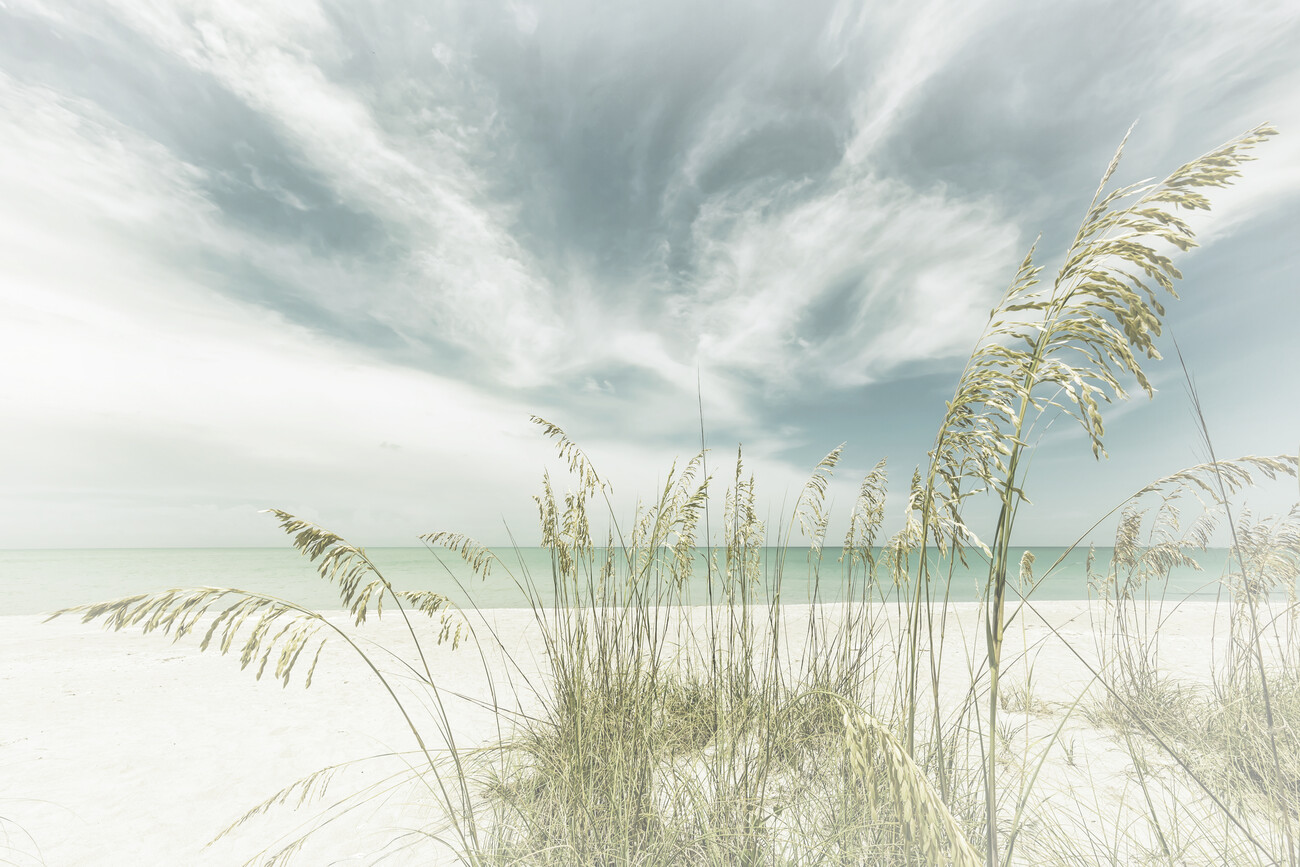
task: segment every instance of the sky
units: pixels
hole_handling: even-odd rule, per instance
[[[287,509],[368,546],[415,545],[418,534],[453,529],[492,544],[537,544],[535,494],[548,467],[563,490],[562,469],[530,415],[561,425],[611,483],[621,519],[705,439],[720,488],[739,444],[774,529],[822,455],[846,443],[832,489],[832,532],[842,532],[860,477],[884,457],[890,469],[889,526],[901,523],[908,479],[929,448],[966,356],[1029,245],[1052,275],[1117,145],[1136,121],[1116,180],[1156,178],[1266,120],[1282,131],[1194,223],[1201,246],[1176,260],[1183,274],[1150,375],[1158,391],[1106,409],[1108,460],[1097,461],[1069,419],[1040,424],[1015,541],[1026,546],[1109,540],[1089,526],[1147,481],[1205,459],[1170,336],[1188,361],[1218,455],[1295,453],[1300,446],[1300,243],[1300,7],[1292,2],[824,2],[324,2],[0,0],[0,548],[284,545],[267,508]],[[1297,500],[1295,483],[1255,494],[1244,504],[1263,512]]]

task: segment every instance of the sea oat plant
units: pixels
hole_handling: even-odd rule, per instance
[[[1038,289],[1040,272],[1031,249],[976,344],[942,422],[927,470],[913,489],[911,504],[920,514],[920,553],[909,633],[910,654],[915,661],[923,642],[935,644],[933,616],[923,617],[923,602],[932,598],[926,548],[930,543],[956,557],[972,544],[988,556],[987,611],[983,642],[988,681],[985,790],[985,842],[988,867],[996,867],[1002,857],[997,840],[997,720],[1007,614],[1010,549],[1017,510],[1025,502],[1024,475],[1033,426],[1048,413],[1062,412],[1076,420],[1088,437],[1094,456],[1103,456],[1104,425],[1100,406],[1127,395],[1121,377],[1131,377],[1149,396],[1155,393],[1142,368],[1141,357],[1159,359],[1154,340],[1161,334],[1162,293],[1175,297],[1173,281],[1182,275],[1158,243],[1184,251],[1194,246],[1194,232],[1176,211],[1210,208],[1202,187],[1223,187],[1237,177],[1252,148],[1276,132],[1264,124],[1183,166],[1163,180],[1107,189],[1123,153],[1123,142],[1109,164],[1051,286]],[[998,499],[999,513],[986,546],[963,520],[963,506],[970,497],[987,492]],[[906,748],[916,750],[919,667],[914,666],[909,682]],[[936,726],[940,656],[930,653]],[[931,747],[942,751],[943,736],[937,732]]]
[[[770,533],[739,449],[722,501],[722,526],[713,537],[707,449],[670,471],[658,496],[621,522],[595,463],[556,424],[534,419],[556,446],[574,487],[561,494],[548,474],[535,501],[550,574],[538,579],[464,535],[440,531],[421,538],[432,548],[454,551],[484,580],[511,580],[534,617],[546,659],[531,710],[497,705],[503,737],[474,751],[457,750],[444,694],[423,650],[431,642],[459,642],[466,623],[441,594],[395,590],[361,548],[282,511],[274,516],[339,594],[358,627],[385,605],[403,621],[416,655],[399,665],[427,693],[435,732],[428,732],[376,660],[349,632],[293,602],[226,588],[175,590],[65,611],[112,627],[202,635],[201,648],[239,649],[241,664],[285,681],[309,654],[308,684],[326,637],[350,646],[400,709],[417,748],[410,772],[434,797],[431,838],[469,864],[986,864],[1012,863],[1031,823],[1033,783],[1082,695],[1066,710],[1041,749],[999,713],[1020,705],[1008,690],[1007,628],[1054,565],[1035,577],[1031,558],[1021,560],[1019,589],[1012,574],[1012,546],[1036,432],[1054,414],[1078,421],[1096,457],[1104,455],[1102,405],[1125,397],[1132,382],[1151,395],[1143,360],[1160,358],[1155,344],[1178,271],[1168,253],[1193,247],[1193,230],[1177,212],[1209,208],[1203,189],[1228,185],[1272,129],[1262,125],[1155,182],[1109,188],[1124,146],[1111,161],[1053,282],[1043,286],[1032,248],[990,316],[948,404],[926,464],[913,475],[903,529],[884,540],[885,467],[882,461],[863,479],[836,574],[823,578],[828,484],[841,456],[838,447],[817,465],[790,513]],[[1158,632],[1137,617],[1130,602],[1208,537],[1208,524],[1178,537],[1169,488],[1198,486],[1222,496],[1254,471],[1295,474],[1294,458],[1245,458],[1179,474],[1138,492],[1161,497],[1155,534],[1139,545],[1140,510],[1122,515],[1116,558],[1099,585],[1108,609],[1109,654],[1092,672],[1117,707],[1131,714],[1142,692],[1159,684]],[[1260,656],[1268,625],[1258,602],[1298,561],[1269,553],[1294,548],[1292,525],[1241,524],[1234,595],[1246,613],[1237,668]],[[1262,839],[1253,820],[1214,784],[1220,771],[1198,764],[1178,735],[1144,720],[1141,729],[1249,844],[1232,852],[1295,854],[1288,818],[1281,817],[1282,849]],[[968,556],[987,559],[978,637],[950,636],[952,575]],[[1265,795],[1284,807],[1282,755],[1292,747],[1279,727],[1286,680],[1258,680],[1267,720]],[[810,592],[801,629],[787,630],[794,609],[786,577],[806,567]],[[326,778],[312,776],[271,797],[235,826],[278,803],[310,800]],[[993,498],[998,517],[982,536],[967,521],[967,506],[982,495]],[[1146,753],[1132,751],[1145,804],[1160,801]],[[302,836],[257,857],[282,863],[302,845]],[[967,683],[955,702],[940,687],[951,669]],[[965,672],[944,655],[951,637],[960,638]],[[1165,857],[1188,851],[1157,825]],[[1223,704],[1248,709],[1258,699],[1247,690]],[[808,545],[806,563],[789,561],[796,538]],[[705,599],[691,596],[693,576],[702,570]]]

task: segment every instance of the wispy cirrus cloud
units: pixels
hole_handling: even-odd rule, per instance
[[[436,333],[438,341],[465,349],[513,384],[535,384],[539,358],[550,354],[560,337],[551,290],[531,265],[530,257],[509,232],[510,205],[492,200],[487,183],[465,157],[490,143],[493,103],[491,89],[477,80],[461,53],[439,42],[427,47],[427,55],[415,69],[403,68],[400,82],[387,81],[382,72],[352,88],[344,83],[357,56],[383,47],[349,42],[347,29],[315,3],[283,4],[269,17],[255,4],[181,4],[162,10],[126,3],[115,11],[151,41],[198,71],[210,75],[259,114],[270,119],[296,158],[350,208],[380,220],[386,248],[397,260],[384,286],[353,285],[309,299],[342,315],[370,316],[417,344]]]
[[[725,368],[746,370],[788,387],[813,378],[834,386],[864,384],[903,364],[967,351],[995,296],[992,292],[1016,255],[1020,234],[987,203],[950,200],[939,191],[927,194],[867,174],[781,211],[743,201],[709,203],[696,222],[700,309],[692,314],[707,324],[702,339],[706,359]]]
[[[921,455],[946,386],[1034,235],[1050,270],[1122,132],[1138,117],[1124,179],[1166,171],[1258,121],[1300,122],[1300,77],[1287,49],[1300,29],[1290,5],[1059,3],[1033,11],[1011,2],[846,3],[622,6],[578,0],[550,3],[284,2],[61,3],[13,0],[0,10],[0,184],[5,270],[0,286],[12,363],[38,357],[14,398],[28,427],[9,431],[37,452],[57,421],[83,431],[79,448],[117,441],[137,473],[165,450],[203,479],[201,454],[219,451],[275,474],[240,428],[264,417],[294,436],[359,461],[363,442],[400,444],[386,458],[418,452],[380,429],[408,426],[430,442],[429,462],[460,452],[455,427],[503,430],[501,418],[541,410],[629,468],[694,445],[700,383],[710,441],[743,440],[783,479],[842,439],[858,437],[908,465]],[[1286,256],[1240,247],[1248,234],[1279,235],[1300,195],[1294,135],[1283,135],[1199,224],[1209,262],[1236,249],[1254,258],[1234,282],[1277,284]],[[327,379],[366,393],[366,418],[329,422]],[[1229,294],[1204,290],[1188,283],[1208,322],[1236,321]],[[403,391],[448,409],[437,421],[416,422],[403,409]],[[167,449],[126,433],[133,417],[178,444]],[[295,398],[272,382],[312,383]],[[42,465],[70,486],[49,449]],[[870,401],[888,398],[888,426]]]

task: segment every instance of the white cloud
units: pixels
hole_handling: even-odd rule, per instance
[[[856,20],[845,24],[835,36],[844,57],[850,61],[855,56],[869,58],[869,74],[855,106],[856,130],[846,150],[845,162],[851,165],[869,165],[874,151],[895,128],[897,120],[931,77],[943,70],[958,50],[980,35],[980,15],[995,9],[995,3],[932,0],[926,3],[899,2],[883,7],[876,4],[860,7]]]
[[[899,183],[867,174],[832,185],[831,191],[782,211],[751,200],[710,202],[696,222],[696,242],[700,250],[698,306],[691,316],[708,324],[702,351],[708,360],[730,369],[750,370],[784,384],[814,375],[838,385],[867,383],[903,363],[966,352],[1009,270],[1021,255],[1018,231],[988,203],[953,200],[939,190],[921,194]],[[832,324],[810,325],[801,321],[822,302],[843,304]],[[836,293],[848,293],[839,303]]]
[[[413,540],[416,532],[445,525],[495,534],[501,513],[528,527],[527,493],[545,451],[527,429],[527,407],[478,394],[462,384],[365,358],[352,348],[323,339],[260,309],[222,299],[176,272],[156,267],[127,251],[98,250],[96,255],[35,263],[5,281],[0,322],[0,364],[24,375],[6,378],[0,397],[10,409],[0,439],[7,454],[22,457],[8,479],[2,544],[14,546],[78,544],[157,544],[170,538],[217,538],[226,543],[259,539],[254,506],[304,508],[324,522],[348,522],[375,543]],[[95,501],[110,505],[89,526],[33,508],[24,499],[50,503],[52,509]],[[166,304],[132,296],[132,287],[141,280],[169,287]],[[162,505],[172,507],[171,525],[161,529],[146,522]],[[102,300],[62,289],[77,282],[95,282]],[[227,525],[212,527],[213,513],[224,515]],[[369,512],[385,520],[356,522]]]
[[[575,40],[552,9],[511,2],[499,9],[502,45],[560,52],[530,86],[568,113],[547,148],[589,132],[627,162],[636,196],[654,197],[643,226],[659,261],[633,262],[640,238],[610,249],[545,231],[567,191],[520,107],[507,105],[455,11],[433,10],[428,45],[360,75],[354,54],[371,46],[315,2],[118,2],[110,7],[117,23],[265,118],[288,149],[288,163],[388,234],[384,253],[318,250],[294,239],[293,215],[278,234],[261,234],[207,197],[221,165],[188,163],[103,103],[60,90],[33,64],[0,80],[0,257],[0,364],[22,373],[0,383],[9,421],[0,431],[0,448],[24,457],[0,506],[6,544],[267,540],[252,506],[298,507],[374,545],[444,526],[499,538],[498,512],[527,538],[534,519],[528,497],[547,449],[525,422],[536,411],[570,428],[627,495],[651,490],[673,453],[693,450],[699,376],[709,431],[757,431],[746,443],[766,490],[794,495],[807,473],[782,457],[822,435],[813,416],[771,424],[783,389],[833,402],[839,388],[886,378],[897,365],[963,355],[1020,258],[1045,205],[1024,193],[969,193],[896,170],[897,134],[958,56],[967,64],[1010,4],[842,5],[823,25],[739,22],[746,37],[715,59],[710,34],[738,23],[719,12],[702,24],[688,6],[634,15],[573,13]],[[1299,75],[1284,49],[1299,25],[1288,3],[1235,9],[1193,3],[1169,19],[1169,43],[1188,46],[1148,81],[1125,81],[1118,98],[1161,100],[1152,138],[1189,135],[1174,110],[1229,134],[1268,118],[1284,128],[1236,188],[1212,193],[1216,211],[1198,222],[1202,240],[1226,240],[1258,213],[1279,214],[1300,196]],[[553,406],[494,396],[445,376],[403,368],[272,312],[277,301],[301,303],[304,322],[383,324],[415,346],[452,344],[495,386],[550,386]],[[745,148],[815,124],[825,140],[815,169],[746,175]],[[95,29],[102,9],[20,0],[10,8],[46,18],[54,32],[125,50]],[[251,185],[305,218],[313,205],[249,155]],[[587,113],[590,94],[614,103],[623,85],[645,105]],[[268,281],[232,301],[236,263]],[[190,105],[157,105],[160,127],[189,122]],[[649,61],[702,70],[699,83],[660,73]],[[519,176],[506,185],[484,168],[517,159]],[[611,287],[600,274],[644,274]],[[1018,84],[1039,96],[1028,68]],[[1093,134],[1081,126],[1042,136]]]
[[[1173,52],[1157,86],[1163,91],[1174,94],[1180,110],[1213,117],[1215,133],[1226,140],[1268,121],[1282,133],[1256,149],[1257,161],[1245,166],[1242,177],[1229,189],[1209,191],[1213,210],[1194,219],[1200,243],[1207,244],[1227,237],[1259,218],[1285,207],[1294,210],[1300,200],[1300,67],[1290,57],[1300,36],[1300,7],[1288,2],[1265,2],[1250,4],[1223,4],[1199,0],[1179,5],[1179,15],[1169,22],[1171,40],[1180,45],[1195,45],[1197,50]],[[1194,152],[1185,155],[1188,160],[1222,142],[1206,141],[1193,144]]]
[[[14,458],[0,505],[0,544],[11,547],[186,544],[277,544],[277,530],[257,509],[274,506],[301,512],[366,544],[412,544],[417,532],[453,528],[503,543],[502,519],[525,545],[537,538],[531,493],[552,453],[526,419],[534,411],[566,424],[563,409],[493,398],[459,382],[390,364],[286,321],[279,314],[222,296],[159,251],[190,232],[217,232],[192,185],[194,170],[78,103],[6,80],[0,114],[8,157],[0,171],[0,198],[35,203],[22,217],[5,210],[0,249],[6,268],[0,287],[0,365],[15,374],[0,381],[0,399],[7,408],[0,448]],[[628,442],[590,444],[610,478],[620,482],[623,509],[667,467],[673,453]]]
[[[26,84],[0,71],[0,127],[5,145],[5,158],[0,164],[0,183],[4,183],[5,201],[26,203],[21,211],[9,207],[0,212],[8,231],[28,234],[27,243],[54,242],[42,253],[66,256],[74,251],[69,243],[60,241],[57,232],[66,227],[100,237],[109,234],[128,236],[145,228],[175,239],[194,229],[214,209],[192,190],[201,170],[171,159],[163,147],[122,127],[86,101],[64,95],[43,86]]]
[[[558,350],[560,325],[554,314],[552,290],[509,232],[510,210],[493,204],[465,153],[473,153],[494,112],[490,89],[472,80],[473,70],[446,54],[457,81],[440,90],[438,82],[406,81],[408,117],[384,117],[359,93],[334,82],[327,71],[350,51],[315,2],[276,4],[273,10],[260,3],[176,3],[165,6],[118,5],[120,17],[195,69],[209,74],[278,126],[309,167],[322,173],[350,207],[379,216],[412,252],[407,285],[364,296],[368,313],[399,332],[418,338],[434,331],[442,340],[471,350],[514,384],[531,385],[543,379],[547,359]],[[358,295],[316,298],[316,302],[350,314]],[[414,120],[415,129],[399,128]]]
[[[92,106],[7,78],[0,81],[0,135],[6,143],[6,159],[0,162],[0,200],[28,202],[23,211],[0,210],[0,257],[6,264],[0,290],[0,362],[11,374],[0,383],[0,398],[8,408],[1,436],[5,452],[17,458],[7,479],[1,544],[8,546],[154,544],[177,540],[267,541],[253,506],[298,505],[326,518],[369,512],[400,520],[365,524],[367,533],[409,542],[426,521],[456,524],[470,512],[480,528],[494,531],[499,508],[527,526],[530,510],[521,486],[535,477],[540,447],[527,432],[527,407],[483,396],[456,382],[389,365],[291,324],[271,312],[223,298],[166,253],[193,233],[222,235],[193,185],[198,170],[173,160],[166,151],[97,115]],[[384,442],[404,446],[401,452],[378,448]]]
[[[879,172],[872,154],[921,90],[978,31],[986,5],[935,2],[919,10],[911,3],[864,10],[844,4],[829,17],[818,41],[818,69],[844,75],[854,89],[849,107],[853,123],[838,167],[824,179],[776,183],[761,177],[705,196],[692,225],[691,294],[675,302],[674,320],[700,327],[699,354],[709,368],[759,376],[780,388],[811,380],[841,386],[871,382],[899,364],[967,352],[988,308],[1023,255],[1020,228],[991,201],[966,200],[939,187],[917,189]],[[791,122],[769,91],[780,72],[761,67],[712,84],[712,106],[697,124],[664,199],[666,210],[696,194],[702,177],[733,159],[738,147],[763,130]],[[819,314],[830,321],[810,322]]]
[[[412,252],[406,266],[380,290],[355,291],[369,281],[363,265],[314,259],[308,252],[219,229],[205,234],[207,247],[250,261],[338,317],[374,318],[417,343],[432,335],[467,351],[503,382],[522,387],[548,382],[554,375],[598,370],[610,362],[640,366],[689,393],[701,358],[723,377],[757,371],[788,384],[831,366],[830,382],[866,381],[896,363],[949,352],[969,341],[959,314],[984,305],[1016,235],[984,203],[947,200],[942,191],[912,191],[872,174],[862,142],[876,135],[959,43],[964,28],[954,11],[933,3],[920,15],[891,12],[915,39],[893,41],[879,18],[862,18],[827,36],[845,57],[887,47],[883,60],[873,61],[857,112],[858,130],[840,169],[813,200],[757,188],[723,192],[706,201],[693,229],[698,250],[693,291],[669,319],[647,326],[642,305],[574,289],[590,279],[571,261],[566,287],[553,287],[511,233],[512,203],[492,200],[470,160],[497,114],[496,96],[452,48],[442,52],[449,82],[408,82],[407,119],[378,113],[371,95],[343,87],[327,71],[351,50],[315,2],[279,3],[273,11],[242,3],[118,4],[119,18],[195,69],[211,75],[278,126],[304,159],[353,208],[378,215]],[[772,68],[754,78],[750,69],[722,80],[664,199],[669,203],[749,136],[781,118],[763,98],[780,71]],[[871,257],[876,261],[848,330],[812,352],[798,332],[798,319]],[[935,272],[916,263],[937,254],[967,258],[965,278],[940,301]],[[698,348],[675,328],[704,326]],[[934,304],[953,315],[935,322]],[[415,130],[396,122],[416,118]],[[138,153],[157,146],[140,141]]]

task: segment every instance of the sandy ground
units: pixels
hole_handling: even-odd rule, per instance
[[[385,690],[342,641],[328,644],[309,690],[298,676],[284,688],[268,674],[261,680],[240,669],[238,656],[199,651],[197,639],[110,632],[66,618],[44,623],[39,616],[0,617],[0,816],[7,820],[0,836],[0,863],[62,865],[237,865],[310,819],[313,811],[279,809],[206,850],[204,845],[246,810],[298,779],[337,762],[416,748],[414,738]],[[329,862],[304,858],[301,863],[359,864],[413,824],[420,805],[403,803],[412,793],[396,792],[395,800],[355,814],[347,827],[325,829],[314,851],[330,853]],[[469,648],[432,647],[429,662],[443,688],[490,700],[482,659]],[[454,732],[462,746],[495,736],[493,715],[469,702],[447,697]],[[490,612],[515,659],[526,663],[533,650],[523,641],[533,617],[526,611]],[[400,620],[387,616],[361,630],[371,640],[399,650],[409,646]],[[400,765],[378,761],[351,779],[367,782]],[[499,656],[492,672],[499,683],[508,673]],[[348,624],[347,615],[333,615],[335,622]]]
[[[268,675],[259,682],[231,656],[199,652],[196,640],[111,632],[67,618],[44,624],[40,617],[10,616],[0,622],[0,863],[57,865],[238,864],[312,821],[313,809],[276,808],[208,849],[205,844],[246,810],[293,781],[334,763],[415,746],[409,730],[382,687],[340,641],[328,648],[310,690],[296,681],[284,689]],[[1093,630],[1085,603],[1045,602],[1008,631],[1012,658],[1022,643],[1032,648],[1036,696],[1047,704],[1072,701],[1088,685],[1088,670],[1061,642],[1061,636],[1090,660],[1096,656]],[[404,789],[323,830],[297,864],[370,864],[386,845],[420,824],[420,795]],[[1068,734],[1077,758],[1048,767],[1039,785],[1046,791],[1069,791],[1122,775],[1123,757],[1114,737],[1080,720],[1071,721]],[[1216,623],[1212,605],[1198,602],[1181,607],[1161,630],[1161,660],[1179,677],[1205,679]],[[442,687],[490,701],[484,659],[471,648],[442,646],[431,652],[429,663]],[[531,612],[520,610],[485,611],[488,623],[497,633],[520,669],[537,675],[543,656]],[[494,716],[477,705],[448,696],[448,708],[460,746],[495,738]],[[977,629],[973,605],[960,605],[949,632],[954,689],[966,678],[961,635],[970,641]],[[366,625],[363,634],[400,652],[409,652],[400,619],[388,616]],[[488,654],[487,669],[498,689],[509,689],[510,668],[498,654]],[[379,761],[347,779],[365,784],[394,767]],[[401,852],[383,863],[430,863],[427,845],[418,854]],[[1021,714],[1029,730],[1050,730],[1056,723]],[[801,611],[792,606],[786,617],[796,633]]]

